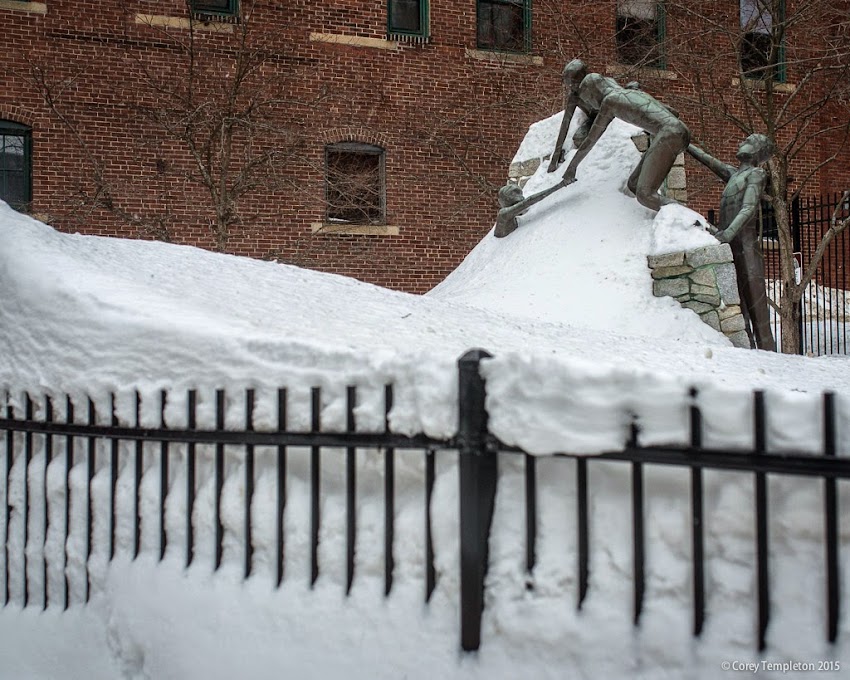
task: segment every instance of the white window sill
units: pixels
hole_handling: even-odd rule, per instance
[[[204,31],[216,33],[233,33],[233,24],[218,22],[205,22],[197,20],[192,21],[188,18],[159,15],[135,14],[135,23],[158,28],[172,28],[186,30],[191,29],[199,31]]]
[[[371,48],[376,49],[393,50],[397,48],[399,44],[397,41],[384,39],[372,38],[341,34],[321,33],[312,32],[309,37],[311,42],[319,42],[346,45],[347,46]]]
[[[25,13],[43,15],[47,14],[47,5],[42,2],[21,2],[14,0],[0,0],[0,10],[9,10],[18,11]]]
[[[627,75],[634,76],[644,76],[648,78],[654,78],[668,80],[677,80],[678,76],[675,72],[663,69],[644,67],[636,67],[624,64],[608,65],[606,71],[608,75],[616,77]]]
[[[361,225],[341,223],[330,223],[320,222],[311,224],[311,232],[318,234],[354,235],[393,236],[398,235],[400,230],[398,226],[379,225]]]
[[[759,79],[754,79],[744,78],[742,83],[742,78],[734,77],[731,82],[734,87],[741,87],[745,89],[765,90],[766,86],[765,82]],[[772,88],[774,92],[790,94],[794,92],[797,86],[792,83],[784,83],[774,82]]]
[[[495,51],[479,49],[471,49],[467,48],[465,51],[466,56],[476,60],[494,63],[510,63],[531,65],[542,66],[544,62],[542,57],[528,54]]]

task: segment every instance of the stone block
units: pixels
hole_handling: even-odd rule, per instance
[[[718,331],[721,331],[721,325],[717,313],[714,311],[710,311],[704,313],[700,315],[701,320],[708,325]]]
[[[667,296],[674,297],[687,295],[689,291],[689,285],[686,279],[674,279],[657,280],[653,282],[653,294],[657,297],[663,297]]]
[[[731,333],[745,330],[746,327],[744,318],[742,314],[737,315],[721,320],[721,330],[725,333]]]
[[[706,313],[715,311],[713,306],[706,303],[695,301],[690,301],[682,304],[683,307],[690,309],[697,313],[697,314],[702,315]]]
[[[650,135],[645,132],[640,132],[631,137],[631,139],[639,152],[643,153],[648,149],[650,141]]]
[[[692,290],[691,296],[694,301],[701,302],[708,304],[715,308],[720,307],[721,301],[719,295],[702,295],[704,294],[695,295]]]
[[[722,242],[715,245],[707,246],[686,252],[686,263],[695,269],[706,265],[732,262],[732,255],[730,245]]]
[[[745,331],[742,330],[727,334],[726,335],[735,347],[750,349],[751,347],[749,337]]]
[[[652,269],[663,267],[674,267],[684,265],[685,252],[674,252],[660,255],[651,255],[647,257],[648,266]]]
[[[728,305],[739,305],[741,301],[738,289],[737,279],[734,264],[729,263],[720,265],[714,268],[718,289],[723,300]]]
[[[688,274],[692,271],[692,267],[685,265],[670,267],[658,267],[652,270],[652,279],[660,279],[678,277]],[[687,285],[687,280],[684,281]]]
[[[534,174],[539,167],[541,162],[540,158],[528,160],[511,164],[509,170],[509,176],[512,178],[516,178],[529,177]]]
[[[716,290],[716,280],[715,271],[713,267],[708,266],[695,270],[689,275],[689,279],[695,284],[702,286],[710,286]]]
[[[667,185],[668,189],[686,189],[686,179],[684,167],[676,167],[674,166],[669,173],[667,177]]]
[[[718,289],[714,286],[710,286],[691,284],[691,292],[693,296],[702,295],[707,295],[717,297],[719,297],[719,293]]]
[[[721,320],[737,315],[742,313],[739,305],[727,305],[717,310]]]
[[[683,204],[687,204],[688,200],[688,193],[686,189],[669,189],[665,195]]]

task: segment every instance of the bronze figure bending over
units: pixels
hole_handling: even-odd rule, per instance
[[[676,157],[687,148],[690,137],[689,130],[672,111],[650,95],[638,89],[620,87],[613,79],[594,73],[587,73],[584,63],[574,59],[563,69],[564,82],[570,93],[566,98],[565,112],[555,149],[548,170],[553,171],[561,157],[562,147],[570,121],[577,107],[584,111],[591,123],[585,137],[581,140],[582,130],[574,137],[579,147],[563,175],[565,184],[574,183],[577,168],[592,149],[613,120],[617,118],[646,130],[653,137],[650,145],[629,178],[628,187],[635,195],[639,203],[653,210],[676,201],[659,195],[658,191],[674,164]]]

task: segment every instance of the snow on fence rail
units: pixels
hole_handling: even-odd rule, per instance
[[[500,458],[522,456],[525,564],[528,579],[538,563],[538,460],[551,459],[575,468],[576,602],[581,609],[591,584],[591,515],[588,470],[611,460],[630,468],[633,612],[635,626],[640,622],[646,587],[645,466],[671,466],[689,469],[692,634],[701,635],[707,611],[703,470],[714,469],[753,475],[754,490],[757,647],[764,650],[771,608],[768,520],[768,474],[823,478],[823,536],[826,591],[826,638],[834,643],[840,630],[838,479],[850,478],[850,459],[837,456],[834,395],[823,394],[823,455],[767,452],[765,395],[754,391],[753,449],[747,452],[704,448],[701,411],[695,402],[690,409],[690,447],[639,446],[636,426],[625,448],[591,457],[563,453],[540,457],[503,444],[488,431],[485,382],[479,364],[491,355],[476,349],[459,358],[459,420],[457,434],[447,440],[391,433],[388,421],[393,402],[393,386],[384,388],[384,429],[373,432],[358,432],[355,416],[358,394],[354,387],[345,388],[345,430],[328,431],[322,427],[322,392],[316,387],[309,392],[310,431],[288,431],[288,390],[278,389],[275,399],[276,428],[255,430],[255,392],[244,392],[244,426],[229,426],[227,393],[220,389],[215,393],[214,428],[198,428],[196,392],[186,394],[185,428],[168,427],[165,416],[172,394],[160,393],[158,428],[143,424],[141,397],[132,395],[133,422],[122,422],[115,394],[109,397],[108,413],[100,413],[94,400],[86,398],[84,415],[75,400],[24,395],[17,406],[9,391],[0,427],[6,434],[0,441],[3,555],[1,560],[3,605],[64,607],[89,601],[108,563],[123,549],[133,559],[148,551],[163,559],[168,551],[181,550],[187,567],[204,555],[217,571],[228,558],[239,561],[243,578],[258,577],[258,565],[266,563],[277,586],[284,580],[284,557],[307,561],[311,586],[321,574],[319,545],[322,528],[322,467],[333,467],[344,476],[345,531],[338,547],[344,550],[345,588],[348,593],[355,578],[358,502],[383,504],[383,593],[391,593],[395,570],[397,453],[420,458],[423,467],[425,528],[422,555],[426,603],[438,585],[432,527],[436,459],[456,452],[460,526],[459,591],[461,646],[467,651],[479,648],[495,503],[500,482]],[[309,542],[287,547],[287,494],[295,475],[309,490]],[[273,541],[268,546],[257,537],[256,487],[258,462],[272,482],[265,495],[273,500]],[[382,493],[366,498],[357,492],[358,454],[381,457]],[[202,512],[198,499],[200,489],[207,489],[212,512]],[[292,466],[289,453],[306,453],[307,466]],[[203,536],[211,538],[211,549],[201,550]],[[239,476],[238,493],[228,489]],[[291,551],[306,546],[303,556]],[[267,559],[256,559],[260,548]]]

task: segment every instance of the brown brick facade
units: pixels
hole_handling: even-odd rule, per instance
[[[640,80],[644,88],[677,107],[699,141],[710,145],[713,153],[731,161],[740,135],[691,108],[694,80],[678,69],[671,53],[665,72],[619,69],[613,42],[616,3],[533,1],[531,9],[531,50],[529,55],[508,55],[476,49],[476,2],[430,1],[430,38],[425,43],[387,38],[386,0],[242,0],[251,16],[241,24],[198,24],[189,32],[186,0],[45,0],[46,13],[13,8],[10,0],[0,6],[6,47],[0,92],[0,117],[32,126],[33,148],[33,212],[60,229],[95,234],[156,238],[215,248],[215,216],[208,189],[196,180],[198,168],[187,145],[163,126],[182,124],[176,102],[189,91],[187,40],[194,40],[193,115],[215,119],[215,107],[226,99],[241,54],[249,53],[256,61],[239,96],[257,103],[255,127],[235,131],[233,167],[238,169],[274,149],[275,155],[263,184],[247,189],[238,201],[239,221],[228,235],[224,250],[348,275],[390,287],[415,292],[426,292],[452,270],[493,224],[496,191],[506,178],[508,165],[529,123],[561,109],[560,71],[565,61],[579,55],[595,70]],[[398,233],[373,234],[323,233],[312,228],[325,218],[325,145],[350,140],[384,148],[387,223]],[[689,194],[696,210],[715,206],[719,188],[689,164]],[[839,190],[850,184],[850,163],[845,160],[817,173],[809,191]],[[820,163],[831,141],[809,147],[800,160],[801,172]],[[671,9],[667,35],[688,24]],[[239,47],[244,26],[249,31],[245,50]],[[847,116],[842,105],[829,115]],[[730,3],[699,3],[704,9]]]

